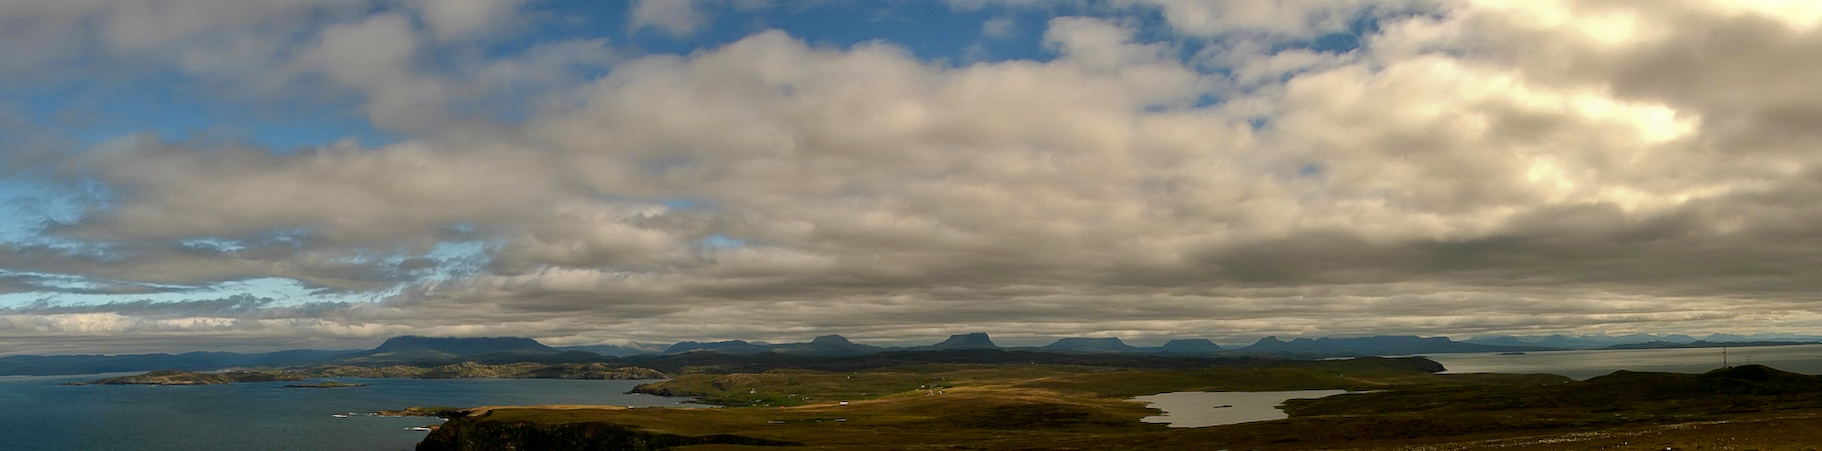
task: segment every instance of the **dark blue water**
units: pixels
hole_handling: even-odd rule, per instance
[[[435,380],[338,378],[334,380],[370,384],[366,387],[322,389],[281,387],[288,382],[252,383],[206,386],[145,386],[141,385],[63,386],[64,382],[95,379],[106,375],[40,377],[0,377],[0,449],[15,451],[197,451],[220,450],[376,451],[410,450],[426,433],[404,429],[439,422],[434,418],[332,417],[334,413],[364,412],[418,406],[581,404],[636,406],[675,405],[686,399],[624,393],[643,381],[478,379]]]

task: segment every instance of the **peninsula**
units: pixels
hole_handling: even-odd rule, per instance
[[[231,371],[216,373],[207,373],[176,370],[163,370],[128,376],[115,377],[79,382],[72,382],[64,385],[219,385],[232,383],[247,382],[299,381],[307,378],[305,374],[289,371]]]

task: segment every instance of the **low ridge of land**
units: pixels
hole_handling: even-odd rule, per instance
[[[219,385],[233,383],[246,382],[299,381],[309,378],[304,374],[288,371],[232,371],[216,373],[206,373],[176,370],[156,371],[136,375],[106,378],[82,382],[73,382],[66,385]]]

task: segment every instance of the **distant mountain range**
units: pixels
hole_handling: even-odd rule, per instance
[[[662,359],[664,365],[683,365],[694,360],[706,364],[723,364],[731,360],[719,356],[777,356],[755,361],[774,362],[794,356],[806,358],[857,357],[890,354],[901,360],[920,361],[916,353],[985,350],[1015,352],[1027,361],[1034,355],[1119,355],[1175,357],[1238,357],[1258,355],[1286,358],[1311,358],[1458,353],[1542,351],[1573,349],[1627,349],[1802,344],[1822,337],[1712,335],[1700,340],[1686,335],[1566,336],[1483,336],[1460,342],[1444,337],[1390,336],[1347,338],[1297,338],[1286,341],[1273,336],[1236,349],[1226,349],[1206,339],[1178,339],[1156,347],[1134,347],[1115,337],[1067,337],[1039,347],[1001,347],[986,333],[953,334],[937,344],[911,347],[883,347],[854,343],[839,335],[818,336],[808,342],[776,344],[735,340],[716,342],[682,342],[667,346],[637,344],[551,347],[529,338],[505,337],[395,337],[370,350],[295,350],[253,354],[198,352],[178,354],[15,356],[0,357],[0,375],[43,375],[165,370],[207,370],[240,367],[292,367],[327,364],[363,366],[405,365],[424,366],[471,362],[483,364],[533,363],[648,362],[654,357],[675,356]]]
[[[288,350],[269,353],[247,354],[223,352],[193,352],[177,354],[85,355],[58,355],[50,356],[20,355],[0,357],[0,375],[42,375],[83,374],[162,370],[207,370],[234,367],[280,367],[329,361],[356,351]]]
[[[1285,342],[1269,335],[1250,346],[1238,350],[1244,352],[1267,354],[1297,354],[1319,356],[1352,355],[1401,355],[1437,353],[1518,352],[1555,350],[1560,348],[1521,345],[1511,346],[1455,342],[1445,337],[1385,336],[1354,338],[1299,338]]]

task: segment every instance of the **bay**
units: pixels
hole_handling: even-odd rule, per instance
[[[1500,355],[1496,353],[1452,354],[1430,354],[1425,357],[1443,364],[1447,373],[1539,373],[1558,374],[1582,380],[1619,370],[1688,373],[1701,373],[1723,367],[1722,348],[1685,348],[1679,349],[1604,350],[1582,350],[1529,352],[1523,355]],[[1726,349],[1726,365],[1760,364],[1781,370],[1806,374],[1822,374],[1822,345],[1789,345],[1785,346],[1731,347]]]
[[[97,375],[0,378],[0,448],[18,451],[199,451],[222,450],[386,451],[411,450],[426,433],[405,429],[439,422],[427,417],[390,418],[358,415],[338,419],[331,414],[361,413],[416,406],[449,406],[577,404],[636,406],[676,406],[687,399],[624,393],[643,381],[613,380],[503,379],[388,379],[336,378],[332,380],[370,384],[360,388],[282,388],[300,382],[268,382],[202,386],[96,385],[67,386],[62,383],[112,376]]]

